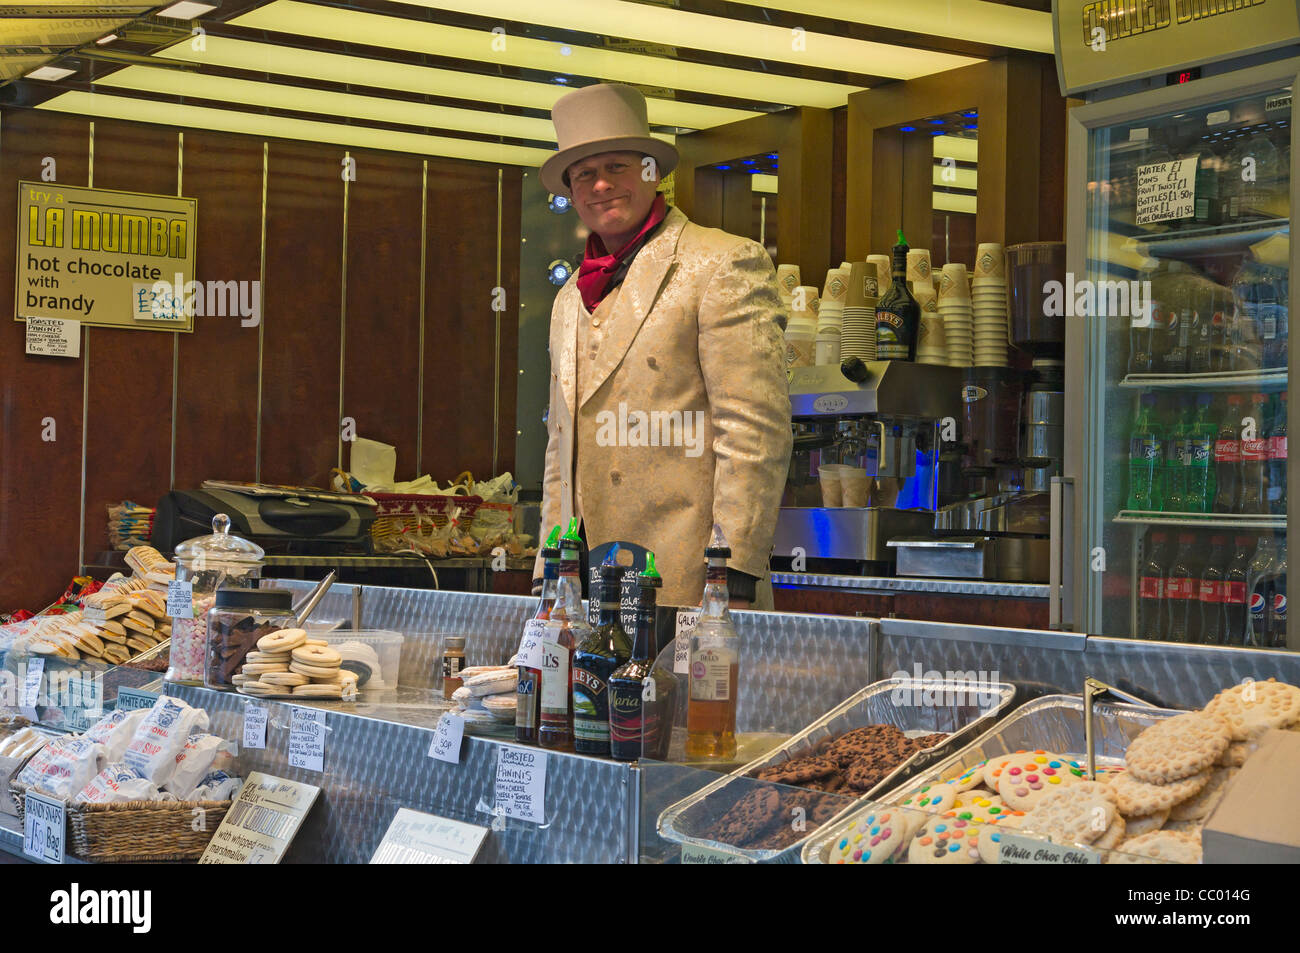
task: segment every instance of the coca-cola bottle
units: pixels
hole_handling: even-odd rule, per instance
[[[1169,564],[1168,537],[1165,532],[1152,532],[1149,537],[1146,559],[1139,572],[1138,628],[1135,634],[1137,638],[1158,641],[1163,639],[1164,614],[1163,609],[1164,586]]]
[[[1257,514],[1265,512],[1267,500],[1266,475],[1268,460],[1267,427],[1266,412],[1268,404],[1267,394],[1256,393],[1252,395],[1248,418],[1243,424],[1241,443],[1241,484],[1239,490],[1237,512],[1244,514]]]
[[[1267,490],[1268,510],[1273,515],[1285,515],[1287,504],[1287,482],[1286,478],[1287,456],[1287,393],[1282,391],[1276,403],[1272,423],[1267,434],[1268,454],[1268,486]]]
[[[1199,573],[1195,558],[1195,535],[1191,533],[1180,533],[1178,537],[1179,548],[1165,579],[1164,599],[1166,622],[1164,628],[1164,641],[1184,643],[1190,642],[1193,607],[1200,609],[1197,597],[1199,593]]]
[[[1235,646],[1244,646],[1248,622],[1248,578],[1249,566],[1253,553],[1254,537],[1239,535],[1234,538],[1234,551],[1225,575],[1224,606],[1224,626],[1221,644]]]
[[[1245,643],[1246,647],[1267,648],[1271,643],[1269,627],[1271,602],[1274,592],[1274,543],[1272,535],[1258,537],[1258,546],[1247,570],[1247,580],[1249,612]]]
[[[1226,587],[1226,577],[1231,554],[1228,548],[1226,535],[1213,535],[1210,541],[1212,547],[1199,581],[1199,616],[1191,640],[1195,643],[1216,645],[1221,644],[1226,627],[1225,603]]]
[[[1225,416],[1221,422],[1215,444],[1215,468],[1216,490],[1213,509],[1216,513],[1237,513],[1240,477],[1241,453],[1241,435],[1243,400],[1240,394],[1230,394],[1227,399],[1227,408]]]

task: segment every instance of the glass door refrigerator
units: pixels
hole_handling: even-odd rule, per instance
[[[1087,102],[1070,110],[1067,204],[1067,280],[1060,292],[1067,324],[1067,446],[1064,508],[1073,519],[1073,540],[1064,556],[1060,624],[1094,635],[1176,642],[1300,650],[1297,627],[1288,620],[1288,485],[1295,479],[1287,453],[1287,423],[1295,395],[1288,319],[1296,254],[1289,237],[1295,200],[1293,93],[1300,61],[1278,51],[1248,61],[1221,61],[1086,94]]]

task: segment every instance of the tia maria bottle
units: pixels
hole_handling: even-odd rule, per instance
[[[541,679],[540,656],[541,644],[544,638],[545,626],[557,596],[560,558],[559,539],[561,527],[557,525],[552,530],[542,550],[544,564],[542,590],[538,606],[532,618],[526,623],[519,650],[516,714],[516,741],[537,744],[540,724]]]
[[[609,677],[611,756],[617,760],[632,761],[642,757],[661,761],[666,758],[670,741],[677,679],[669,671],[655,665],[657,589],[663,585],[655,566],[653,553],[647,553],[646,569],[637,577],[638,589],[637,617],[631,658]]]
[[[632,645],[620,621],[620,586],[622,571],[616,561],[618,546],[614,546],[600,568],[600,607],[598,625],[574,650],[572,688],[574,723],[574,748],[577,753],[608,757],[610,753],[610,716],[608,679],[631,655]]]

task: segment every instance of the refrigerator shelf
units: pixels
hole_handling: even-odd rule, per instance
[[[1258,371],[1237,371],[1191,374],[1127,374],[1119,383],[1119,387],[1129,389],[1190,390],[1199,391],[1223,391],[1256,388],[1267,393],[1285,390],[1287,386],[1288,372],[1286,368]]]
[[[1286,533],[1286,516],[1261,514],[1179,513],[1121,510],[1112,520],[1116,523],[1127,523],[1141,525],[1164,525],[1189,528],[1215,528],[1229,530],[1263,530]]]
[[[1131,241],[1135,249],[1157,258],[1178,258],[1219,253],[1252,245],[1275,234],[1289,234],[1289,218],[1277,218],[1248,223],[1191,230],[1183,230],[1152,236],[1134,237]]]

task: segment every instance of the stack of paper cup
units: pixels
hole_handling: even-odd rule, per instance
[[[845,465],[839,474],[842,491],[842,502],[844,507],[867,507],[868,493],[871,480],[864,468]]]
[[[948,359],[945,331],[941,316],[937,309],[937,296],[932,283],[928,281],[914,283],[913,293],[921,309],[916,352],[916,363],[947,365]]]
[[[866,260],[869,265],[874,265],[878,276],[878,296],[883,294],[892,282],[892,260],[889,255],[869,255]]]
[[[933,279],[931,271],[930,252],[925,249],[912,249],[907,253],[906,280],[913,289],[918,285],[933,290]]]
[[[839,464],[821,464],[818,469],[818,475],[822,493],[823,507],[843,507],[843,489],[841,477],[841,473],[850,468]]]
[[[816,365],[838,365],[841,361],[841,338],[850,272],[840,268],[828,271],[818,313],[816,348]]]
[[[788,312],[790,309],[792,296],[796,288],[801,284],[800,269],[798,265],[784,264],[779,264],[777,268],[777,282],[782,302]]]
[[[876,340],[875,309],[879,293],[876,270],[866,262],[856,262],[851,265],[847,284],[841,334],[840,357],[842,361],[854,356],[865,362],[876,361]]]
[[[943,322],[949,366],[970,367],[973,362],[972,343],[973,339],[972,306],[967,270],[964,264],[956,263],[943,266],[939,283],[937,308]]]
[[[817,333],[817,322],[818,298],[816,288],[809,286],[798,286],[792,291],[790,317],[785,334],[787,367],[804,367],[813,366],[815,362],[815,345]]]
[[[978,245],[972,285],[973,319],[973,344],[972,355],[975,366],[1006,366],[1008,361],[1008,321],[1005,258],[1003,245],[995,243],[985,243]]]

